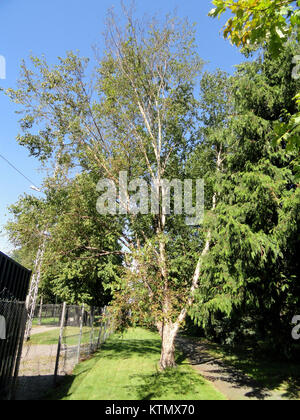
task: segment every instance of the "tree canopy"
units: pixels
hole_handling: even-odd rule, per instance
[[[278,142],[278,131],[297,114],[295,96],[299,90],[299,81],[292,76],[292,62],[298,48],[292,38],[283,44],[277,56],[267,44],[261,57],[238,66],[234,76],[229,76],[220,70],[201,74],[203,63],[197,52],[193,27],[187,22],[172,17],[142,23],[127,12],[125,26],[120,27],[113,14],[109,14],[105,53],[97,59],[93,79],[87,76],[88,60],[70,52],[54,66],[49,66],[46,60],[32,57],[30,63],[23,62],[18,88],[6,92],[23,110],[18,141],[44,164],[57,162],[56,176],[45,179],[43,200],[25,195],[11,209],[15,218],[8,226],[11,238],[32,261],[45,230],[49,232],[43,265],[43,289],[72,303],[83,301],[101,304],[111,299],[120,326],[136,322],[156,328],[162,337],[161,369],[175,365],[175,337],[189,315],[206,331],[216,330],[221,325],[230,325],[232,335],[241,333],[237,323],[246,319],[253,335],[258,332],[270,339],[277,337],[277,348],[289,355],[292,347],[286,337],[290,316],[299,304],[297,278],[299,269],[297,259],[299,248],[299,192],[294,165],[299,153],[285,141]],[[180,198],[186,195],[180,188],[188,180],[205,180],[205,213],[202,221],[202,209],[195,206],[197,195],[194,189],[188,195],[198,223],[188,225],[185,212],[178,211],[174,194],[169,194],[170,202],[163,201],[167,193],[178,188]],[[232,2],[215,2],[220,14]],[[109,198],[110,187],[115,194]]]
[[[212,2],[216,7],[210,11],[210,16],[215,17],[219,17],[228,10],[234,15],[226,23],[223,29],[223,34],[225,38],[229,38],[233,44],[239,47],[250,45],[258,47],[262,45],[264,46],[268,45],[272,54],[277,54],[295,32],[299,42],[300,9],[299,11],[300,2],[293,0],[213,0]]]
[[[300,40],[300,1],[286,0],[213,0],[213,3],[216,7],[209,12],[210,17],[219,17],[228,10],[233,14],[226,23],[223,29],[224,38],[228,38],[232,43],[238,47],[243,47],[245,52],[262,47],[267,48],[273,57],[278,58],[285,47],[286,43],[294,38],[298,44]],[[300,150],[300,94],[298,90],[293,98],[297,107],[293,114],[287,113],[283,115],[281,120],[277,127],[278,141],[285,141],[290,149]],[[290,71],[295,79],[300,79],[299,68],[300,57],[298,48],[294,56],[290,58]],[[295,166],[300,172],[299,156],[295,161]]]

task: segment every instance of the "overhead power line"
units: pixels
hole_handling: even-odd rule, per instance
[[[31,180],[25,175],[17,168],[6,158],[2,155],[0,153],[0,157],[10,166],[15,170],[30,183],[37,189],[39,188],[37,187],[36,187],[35,183]]]

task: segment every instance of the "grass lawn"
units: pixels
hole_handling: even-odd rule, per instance
[[[103,345],[101,350],[90,359],[79,364],[75,369],[72,377],[67,378],[65,383],[55,390],[48,399],[71,400],[219,400],[226,399],[213,386],[193,370],[181,354],[177,353],[177,367],[161,372],[157,369],[160,356],[160,348],[161,342],[158,334],[139,328],[129,330],[122,336],[115,334]]]
[[[283,391],[285,396],[292,399],[300,399],[300,367],[299,363],[293,362],[273,360],[256,352],[251,348],[242,348],[233,350],[229,350],[228,348],[194,337],[195,340],[204,342],[206,347],[211,355],[222,359],[225,363],[238,369],[258,383],[261,387],[271,391]]]
[[[59,328],[55,328],[49,331],[32,335],[30,340],[27,344],[26,342],[25,345],[50,345],[57,344],[59,338],[60,330]],[[64,330],[64,337],[63,342],[70,346],[78,344],[78,340],[80,331],[79,327],[66,327]],[[88,343],[90,339],[91,329],[90,327],[83,327],[83,331],[81,343],[84,344]],[[95,329],[95,335],[99,332]]]
[[[43,318],[41,319],[41,323],[40,325],[45,326],[57,325],[58,326],[60,325],[60,321],[59,317],[54,318],[54,317],[50,318]],[[39,322],[38,318],[34,318],[32,324],[34,326],[35,326],[39,325]]]

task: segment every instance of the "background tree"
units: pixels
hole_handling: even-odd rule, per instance
[[[262,46],[268,49],[271,54],[274,58],[278,58],[289,40],[295,39],[298,44],[300,40],[300,33],[299,29],[300,23],[300,1],[286,0],[215,0],[212,2],[216,7],[210,11],[210,16],[215,17],[220,16],[228,10],[232,13],[233,17],[230,18],[225,25],[223,34],[225,38],[229,38],[233,44],[239,47],[243,47],[245,51],[256,49]],[[294,99],[296,106],[293,114],[286,114],[282,117],[277,126],[278,141],[285,141],[290,149],[295,148],[299,153],[300,145],[300,94],[298,89],[295,93]],[[294,57],[289,57],[290,71],[294,76],[295,79],[299,79],[299,49],[296,49]],[[295,162],[295,166],[300,174],[299,155]]]
[[[121,246],[118,242],[118,236],[122,231],[122,226],[115,217],[99,217],[95,204],[97,200],[96,177],[84,172],[74,179],[62,192],[60,210],[57,220],[51,231],[52,240],[49,244],[45,258],[45,266],[51,268],[44,271],[44,279],[50,281],[52,289],[56,296],[71,304],[86,303],[99,306],[103,306],[111,300],[111,293],[122,272],[122,253]]]
[[[33,269],[36,254],[43,238],[43,232],[47,225],[47,241],[41,270],[42,274],[40,290],[40,294],[52,300],[66,301],[70,304],[78,304],[87,303],[102,306],[111,300],[111,291],[121,272],[122,260],[122,253],[114,232],[121,228],[116,225],[116,219],[110,218],[100,219],[94,204],[97,198],[96,181],[91,174],[83,173],[59,188],[51,183],[51,189],[47,179],[44,184],[45,198],[41,199],[26,195],[9,209],[14,219],[7,224],[10,239],[17,248],[17,253],[20,262]]]
[[[285,44],[296,31],[299,40],[299,36],[298,29],[300,16],[299,11],[300,2],[295,0],[213,0],[212,2],[216,7],[210,11],[210,16],[215,17],[219,17],[229,9],[233,16],[227,21],[223,29],[224,37],[230,39],[232,43],[239,47],[250,45],[258,47],[268,45],[271,53],[277,55],[279,51],[283,49]]]
[[[293,79],[290,70],[291,57],[295,54],[295,46],[288,45],[277,59],[266,52],[264,58],[238,66],[236,74],[230,81],[234,110],[228,117],[227,153],[223,165],[223,176],[219,180],[217,205],[212,220],[212,230],[211,249],[205,260],[202,279],[197,294],[196,302],[191,311],[192,316],[210,332],[214,329],[214,336],[227,342],[240,342],[254,335],[256,343],[261,342],[274,352],[289,358],[292,354],[294,345],[290,337],[290,322],[299,307],[298,261],[297,254],[299,246],[299,190],[297,186],[295,172],[291,164],[296,156],[291,151],[287,153],[285,143],[274,145],[277,122],[286,111],[293,112],[295,107],[293,97],[300,84]],[[202,96],[209,105],[218,85],[213,77],[208,89],[209,95]],[[211,120],[215,117],[213,105],[210,109]],[[224,103],[224,94],[219,102]],[[209,123],[210,119],[206,119],[205,126]]]

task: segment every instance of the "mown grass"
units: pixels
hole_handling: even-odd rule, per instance
[[[177,352],[177,367],[163,372],[158,370],[161,342],[158,334],[139,328],[128,330],[123,336],[115,334],[104,344],[100,351],[90,359],[78,365],[75,369],[72,377],[67,378],[66,382],[55,391],[48,399],[71,400],[219,400],[226,399],[213,386],[193,370],[183,356]]]
[[[25,345],[50,345],[57,344],[59,339],[60,329],[58,328],[54,328],[46,332],[32,335],[30,340],[27,344],[26,342]],[[67,327],[64,329],[63,342],[70,346],[77,345],[78,343],[79,335],[80,331],[79,327]],[[91,329],[90,327],[83,327],[83,332],[82,336],[81,343],[84,344],[88,343],[90,339]],[[95,334],[97,334],[97,330],[95,330]]]
[[[34,318],[33,323],[32,321],[33,326],[39,326],[37,325],[46,326],[57,325],[57,327],[60,323],[60,319],[57,317],[51,317],[49,318],[43,318],[42,317],[41,322],[39,325],[39,320],[38,318]]]

